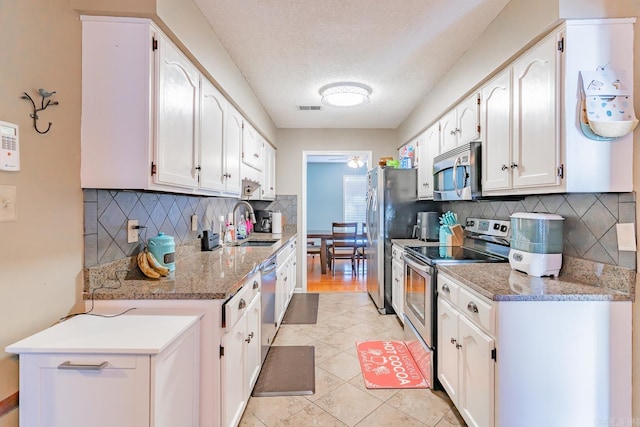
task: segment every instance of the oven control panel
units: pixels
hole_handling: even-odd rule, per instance
[[[510,221],[490,219],[471,218],[467,218],[465,226],[465,230],[470,232],[487,235],[506,238],[508,237],[510,230]]]

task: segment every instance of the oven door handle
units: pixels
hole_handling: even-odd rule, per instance
[[[406,263],[412,268],[418,271],[423,272],[428,274],[431,273],[431,267],[425,264],[414,257],[410,256],[412,255],[403,254],[401,258]]]

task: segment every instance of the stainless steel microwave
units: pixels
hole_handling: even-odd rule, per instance
[[[481,142],[475,141],[463,145],[435,157],[433,170],[434,172],[434,201],[441,201],[473,200],[481,196]]]

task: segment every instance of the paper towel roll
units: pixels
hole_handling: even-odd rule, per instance
[[[281,234],[282,232],[282,214],[279,212],[273,212],[272,215],[272,234]]]

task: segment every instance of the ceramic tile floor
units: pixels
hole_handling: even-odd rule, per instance
[[[320,293],[318,320],[316,325],[281,325],[273,345],[315,345],[316,367],[316,389],[314,395],[278,397],[251,397],[239,426],[271,427],[276,426],[412,426],[449,427],[466,425],[445,392],[424,389],[384,390],[370,390],[365,388],[357,357],[355,342],[367,340],[403,340],[402,326],[394,315],[380,316],[366,293]]]

